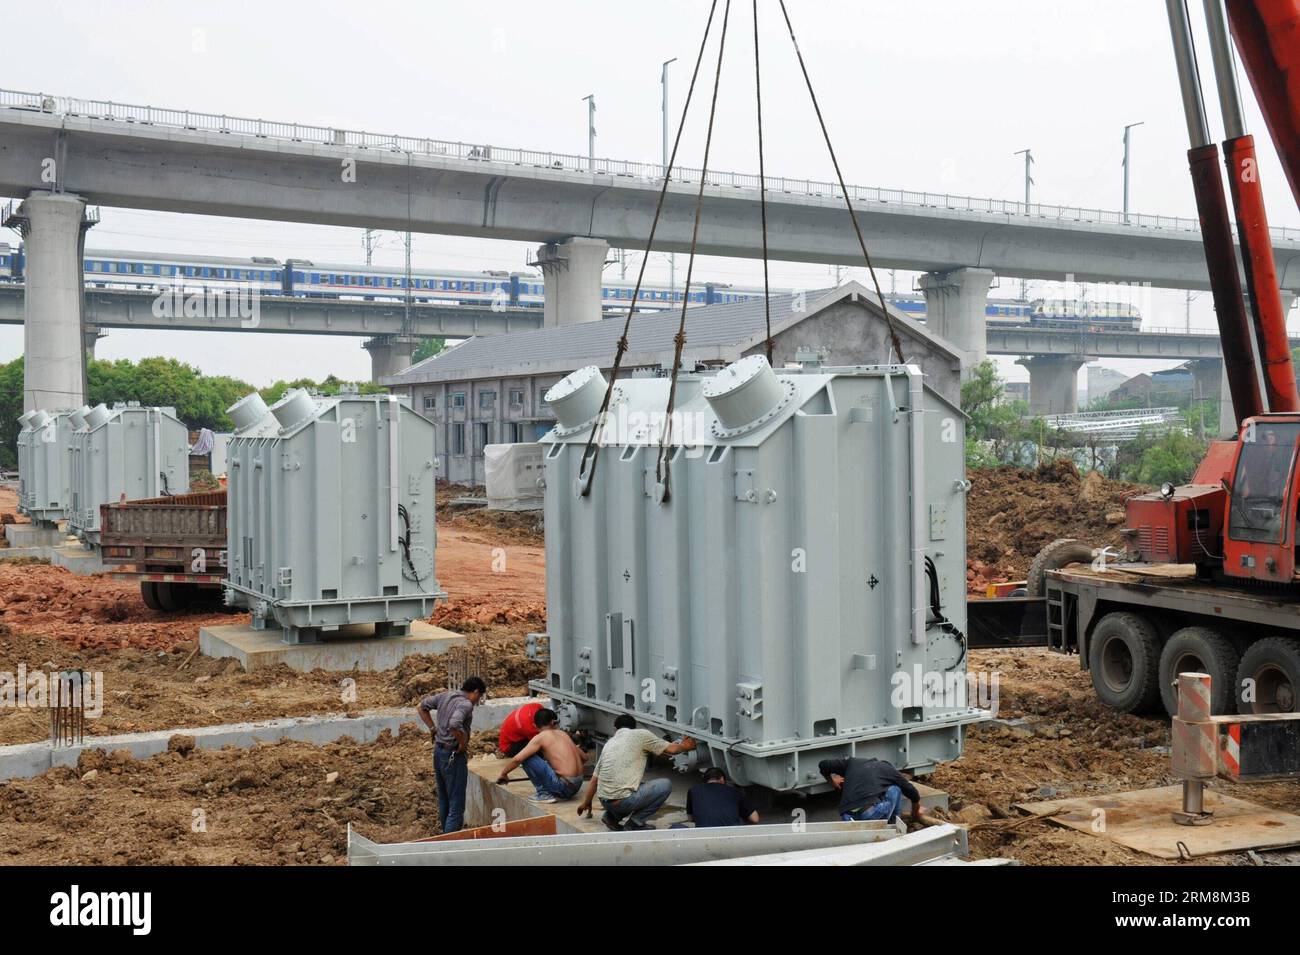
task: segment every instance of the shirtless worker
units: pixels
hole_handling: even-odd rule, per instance
[[[520,764],[537,791],[531,802],[539,803],[551,803],[572,798],[581,787],[584,776],[584,756],[568,733],[558,728],[557,714],[550,709],[540,708],[533,717],[537,732],[506,764],[497,778],[498,784],[506,784],[511,771]]]

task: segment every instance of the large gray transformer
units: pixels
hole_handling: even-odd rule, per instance
[[[434,577],[435,519],[434,425],[395,396],[346,394],[324,398],[296,388],[269,409],[255,392],[228,409],[237,428],[228,445],[228,587],[233,601],[250,607],[255,628],[281,627],[286,643],[309,642],[349,624],[373,624],[380,637],[408,634],[410,622],[430,616],[437,600],[445,596]]]
[[[580,464],[604,394],[605,381],[596,367],[580,368],[546,394],[559,423],[544,439],[549,678],[532,685],[554,697],[567,723],[609,733],[616,714],[630,713],[653,730],[694,737],[701,745],[691,759],[721,766],[735,782],[791,791],[823,788],[818,760],[843,756],[877,757],[923,772],[961,755],[964,725],[987,717],[966,687],[964,415],[930,388],[915,366],[898,365],[774,372],[762,356],[751,356],[714,375],[682,375],[679,379],[666,489],[656,467],[670,381],[660,377],[617,381],[588,495]]]
[[[37,409],[19,417],[20,429],[16,442],[19,474],[19,512],[28,516],[35,525],[53,525],[65,518],[71,505],[71,449],[72,435],[77,423],[78,412],[67,410],[46,411]]]
[[[72,416],[83,423],[71,433],[71,506],[67,513],[69,530],[90,546],[98,546],[101,527],[100,505],[189,492],[188,432],[171,407],[145,407],[133,402],[109,407],[101,404]]]

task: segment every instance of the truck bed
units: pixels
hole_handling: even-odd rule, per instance
[[[218,490],[108,504],[101,506],[101,542],[103,563],[120,566],[133,564],[137,572],[190,572],[200,570],[194,563],[199,556],[203,558],[200,566],[209,573],[218,572],[226,566],[226,490]]]
[[[1272,589],[1232,586],[1196,579],[1194,565],[1160,564],[1115,564],[1100,572],[1086,565],[1073,565],[1046,573],[1046,586],[1048,647],[1064,652],[1075,652],[1078,645],[1075,621],[1081,619],[1084,626],[1108,607],[1130,605],[1144,610],[1157,609],[1237,626],[1244,624],[1300,633],[1300,603],[1295,594]]]

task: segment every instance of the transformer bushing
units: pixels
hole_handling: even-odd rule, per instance
[[[228,447],[228,602],[249,608],[255,628],[280,628],[285,643],[313,642],[352,624],[373,624],[378,636],[408,635],[412,621],[427,618],[444,595],[434,575],[435,521],[434,425],[410,409],[408,402],[390,395],[343,394],[326,398],[295,388],[269,409],[255,392],[228,409],[236,428]]]
[[[919,368],[903,365],[774,371],[763,357],[752,355],[713,375],[680,375],[666,470],[657,466],[670,382],[664,378],[620,379],[599,436],[599,455],[589,493],[582,462],[606,385],[597,368],[580,369],[546,395],[558,423],[544,438],[548,632],[532,638],[535,653],[546,647],[549,675],[531,686],[552,696],[566,725],[606,736],[623,712],[658,732],[697,739],[696,763],[721,766],[736,783],[807,792],[827,787],[816,764],[828,757],[878,757],[922,773],[961,755],[964,727],[989,716],[968,689],[965,644],[965,509],[964,414],[923,383]]]

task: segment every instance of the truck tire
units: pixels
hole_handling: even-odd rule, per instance
[[[173,612],[185,610],[190,604],[191,595],[189,586],[183,584],[179,585],[172,583],[157,583],[157,589],[158,601],[165,611]]]
[[[1289,713],[1300,712],[1300,700],[1296,699],[1300,691],[1300,641],[1287,637],[1270,637],[1257,641],[1247,648],[1236,674],[1235,694],[1239,713],[1248,715],[1266,713]]]
[[[157,588],[158,585],[152,581],[142,581],[140,583],[142,600],[149,609],[156,611],[161,611],[164,609],[158,597]]]
[[[1200,672],[1209,674],[1212,679],[1211,712],[1215,715],[1233,714],[1236,710],[1235,680],[1240,660],[1234,645],[1217,631],[1208,627],[1192,626],[1177,630],[1165,644],[1161,652],[1159,666],[1160,693],[1165,709],[1171,717],[1177,713],[1177,675],[1182,672]]]
[[[1044,576],[1046,571],[1056,569],[1077,562],[1092,562],[1094,549],[1084,542],[1074,539],[1059,539],[1043,547],[1032,561],[1028,573],[1026,587],[1029,596],[1044,596]]]
[[[1131,612],[1112,612],[1103,616],[1092,633],[1089,645],[1089,667],[1095,692],[1100,700],[1116,710],[1127,713],[1143,713],[1153,711],[1160,703],[1159,671],[1160,645],[1156,631],[1146,619]]]

